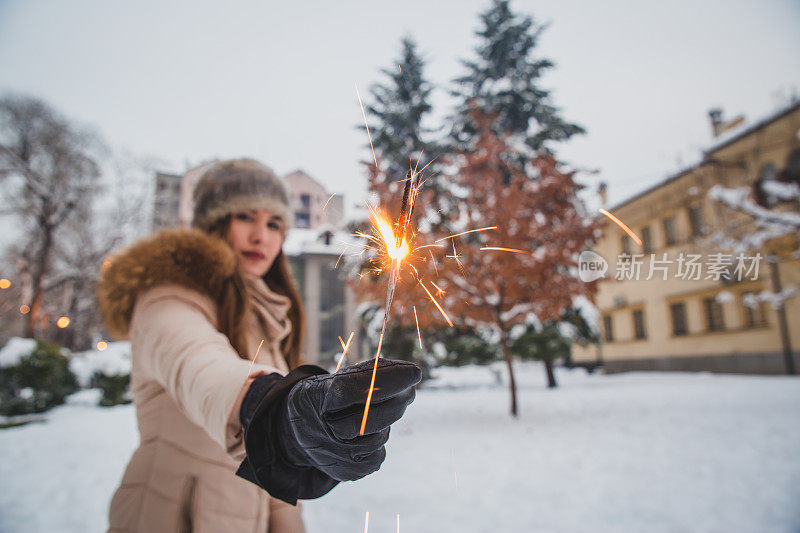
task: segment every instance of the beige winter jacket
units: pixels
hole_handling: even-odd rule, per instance
[[[225,242],[195,231],[171,230],[145,240],[113,259],[103,272],[99,292],[101,306],[108,328],[118,336],[130,338],[132,351],[131,383],[141,440],[112,499],[109,511],[109,532],[248,532],[291,533],[304,531],[300,509],[270,497],[264,490],[234,475],[245,454],[238,414],[244,393],[255,376],[265,373],[289,371],[278,345],[292,328],[286,315],[290,300],[273,292],[259,279],[246,280],[252,311],[247,317],[246,334],[249,354],[255,354],[262,338],[265,342],[251,371],[251,362],[237,356],[226,336],[216,330],[215,294],[236,263]]]

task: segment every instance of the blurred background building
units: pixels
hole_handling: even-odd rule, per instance
[[[347,285],[343,271],[338,268],[342,254],[354,251],[357,244],[345,227],[343,195],[329,193],[323,185],[300,169],[283,177],[288,187],[294,216],[293,227],[288,233],[283,249],[289,260],[295,280],[303,298],[307,323],[304,345],[305,362],[320,364],[335,364],[335,355],[342,351],[338,336],[346,339],[354,331],[354,337],[347,355],[350,361],[358,360],[361,343],[356,314],[356,301],[354,293]],[[190,227],[193,205],[191,194],[195,183],[212,161],[193,168],[182,175],[157,172],[153,217],[153,231],[168,227]]]
[[[610,209],[642,239],[641,247],[612,222],[605,220],[604,236],[594,249],[609,262],[609,275],[600,282],[595,302],[601,314],[602,341],[595,346],[573,346],[573,361],[587,363],[602,362],[607,371],[642,370],[693,370],[758,373],[783,373],[798,367],[800,340],[800,298],[795,296],[800,285],[800,213],[796,212],[800,181],[800,103],[796,102],[751,126],[744,126],[741,117],[725,122],[719,109],[710,113],[715,140],[699,162]],[[680,255],[686,259],[690,254],[701,255],[704,266],[716,259],[728,264],[719,273],[710,275],[706,268],[697,280],[678,272]],[[752,272],[742,280],[735,270],[739,252],[751,257],[762,256],[757,275]],[[637,279],[615,279],[614,269],[629,268],[638,260],[641,264]],[[659,267],[663,266],[665,258],[668,270],[665,275]]]

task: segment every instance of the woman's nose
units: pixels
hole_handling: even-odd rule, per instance
[[[267,231],[265,227],[255,226],[250,233],[250,239],[254,244],[258,244],[263,243],[266,239],[266,233]]]

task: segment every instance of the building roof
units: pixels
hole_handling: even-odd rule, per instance
[[[298,169],[284,176],[284,180],[288,180],[292,178],[303,178],[309,180],[321,188],[327,191],[326,187],[324,185],[301,169]]]
[[[711,163],[713,154],[726,147],[782,118],[787,115],[800,109],[800,101],[796,101],[768,116],[748,127],[740,129],[736,129],[716,140],[708,149],[703,151],[703,157],[699,162],[676,173],[615,205],[612,210],[618,209],[696,170],[701,167]]]

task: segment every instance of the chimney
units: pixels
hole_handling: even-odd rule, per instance
[[[722,109],[718,108],[713,109],[709,110],[709,117],[710,117],[713,135],[716,138],[720,134],[721,130],[721,126],[723,125],[723,121],[722,117],[723,113]]]
[[[733,129],[743,123],[745,119],[744,115],[739,115],[732,119],[727,121],[723,120],[723,110],[716,108],[709,111],[709,114],[711,121],[714,139],[726,131]]]

